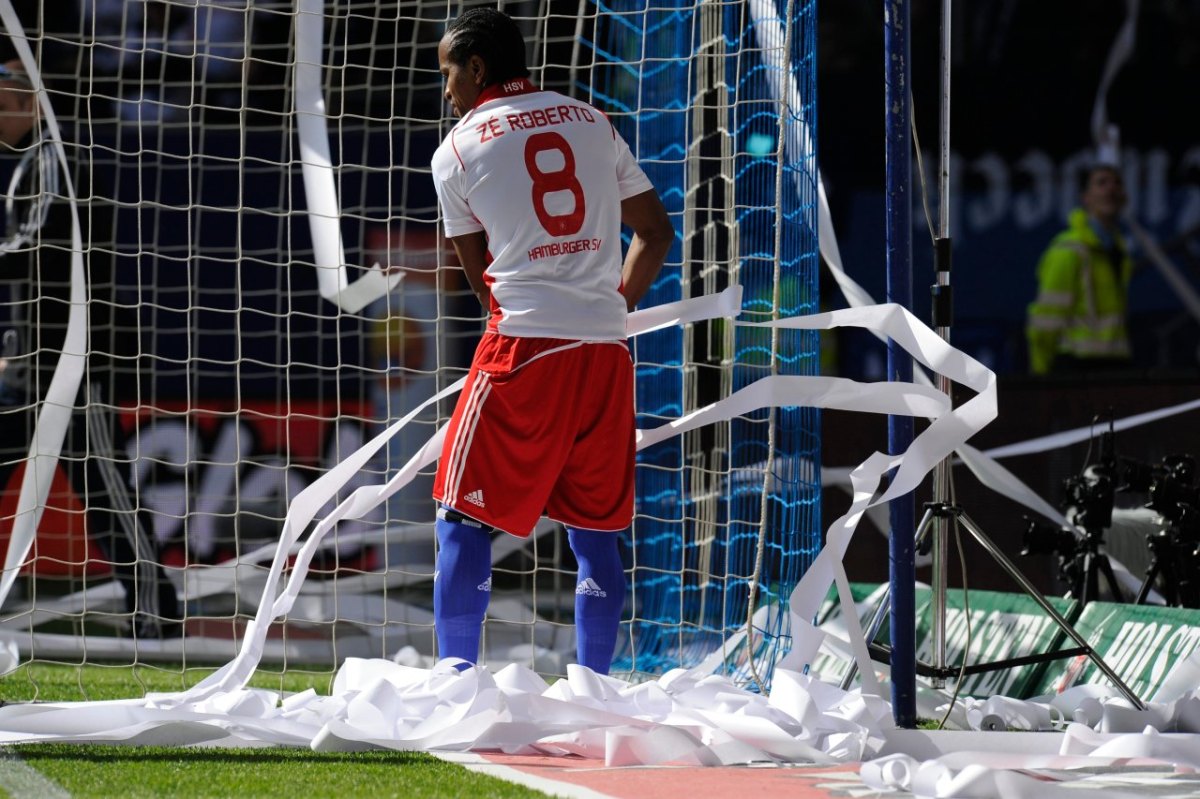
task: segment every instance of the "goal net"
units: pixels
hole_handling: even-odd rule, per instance
[[[442,101],[435,46],[461,4],[380,0],[78,0],[78,9],[2,0],[10,95],[25,93],[38,107],[31,130],[0,153],[6,227],[0,287],[2,456],[0,645],[20,663],[148,663],[175,670],[218,664],[232,657],[261,599],[287,510],[318,479],[400,418],[418,411],[323,507],[326,512],[359,487],[386,483],[444,423],[482,327],[482,314],[442,237],[428,164],[452,122]],[[816,310],[815,3],[747,0],[732,3],[541,0],[502,4],[525,30],[534,83],[587,100],[609,114],[664,199],[680,237],[642,307],[743,287],[743,319],[762,321]],[[819,418],[813,408],[756,411],[655,445],[638,454],[636,521],[622,542],[630,590],[614,671],[643,674],[699,663],[762,681],[789,644],[785,599],[819,546]],[[262,653],[270,668],[330,670],[347,657],[435,658],[431,592],[435,555],[431,465],[379,507],[338,527],[322,544],[292,610],[272,626]],[[816,374],[816,333],[747,328],[716,321],[666,328],[634,339],[639,428],[657,427],[770,374]],[[562,530],[544,521],[527,542],[498,535],[483,655],[489,663],[521,662],[557,675],[573,657],[574,564]]]

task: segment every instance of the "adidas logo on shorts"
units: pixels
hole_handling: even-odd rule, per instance
[[[485,507],[484,499],[482,490],[480,489],[468,493],[464,496],[464,500],[472,504],[482,508]]]
[[[595,580],[589,577],[582,581],[578,584],[575,593],[579,595],[593,596],[602,598],[608,595]]]
[[[489,574],[489,577],[482,583],[477,586],[478,591],[486,592],[490,593],[492,585],[492,578]]]

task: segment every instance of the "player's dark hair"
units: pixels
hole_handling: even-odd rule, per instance
[[[490,7],[477,7],[468,10],[448,24],[446,34],[449,38],[447,54],[456,65],[463,66],[472,55],[478,55],[487,67],[487,86],[515,79],[528,77],[530,73],[526,65],[524,39],[516,24],[508,15]]]

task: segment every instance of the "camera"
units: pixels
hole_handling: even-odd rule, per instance
[[[1166,458],[1152,470],[1153,476],[1149,489],[1150,500],[1146,506],[1157,512],[1167,521],[1176,524],[1182,522],[1185,516],[1191,515],[1194,519],[1196,511],[1200,508],[1200,487],[1196,483],[1196,467],[1195,458],[1183,455],[1174,455]],[[1195,521],[1183,526],[1194,527]]]
[[[1019,553],[1024,556],[1041,555],[1060,555],[1067,558],[1073,557],[1078,545],[1078,540],[1076,534],[1069,530],[1026,517],[1023,517],[1027,524],[1022,541],[1022,548]]]
[[[1085,602],[1097,598],[1100,578],[1106,578],[1113,598],[1122,602],[1122,594],[1103,549],[1105,531],[1112,527],[1115,498],[1120,493],[1143,493],[1150,498],[1145,506],[1157,513],[1162,527],[1147,537],[1146,543],[1152,559],[1135,602],[1145,602],[1152,588],[1158,587],[1169,605],[1200,607],[1200,485],[1197,481],[1196,459],[1189,455],[1169,455],[1154,465],[1116,456],[1112,422],[1108,430],[1099,436],[1098,459],[1090,461],[1080,473],[1064,480],[1061,507],[1076,529],[1061,528],[1027,519],[1021,555],[1057,555],[1059,578],[1071,587],[1071,595]]]
[[[1064,482],[1064,499],[1062,504],[1072,521],[1089,533],[1101,531],[1111,526],[1116,490],[1116,468],[1113,462],[1103,462],[1085,468],[1081,474],[1067,478]]]

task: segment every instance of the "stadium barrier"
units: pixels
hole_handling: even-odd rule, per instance
[[[1047,597],[1056,610],[1063,615],[1141,699],[1152,700],[1162,692],[1173,667],[1200,649],[1200,609],[1093,602],[1081,608],[1075,600]],[[973,590],[966,594],[957,588],[947,594],[947,662],[956,664],[969,652],[968,665],[1056,652],[1069,644],[1065,636],[1029,597],[1019,593]],[[1100,683],[1105,680],[1085,654],[966,676],[959,694],[979,698],[1002,696],[1024,699],[1061,693],[1074,686]],[[809,672],[823,681],[840,684],[850,664],[836,639],[815,658]],[[917,587],[917,654],[927,662],[932,652],[932,630],[929,613],[933,593],[928,587]],[[858,618],[864,627],[885,596],[887,584],[851,583]],[[838,640],[844,633],[843,609],[832,588],[818,618],[820,630]],[[874,641],[887,642],[886,621]]]

